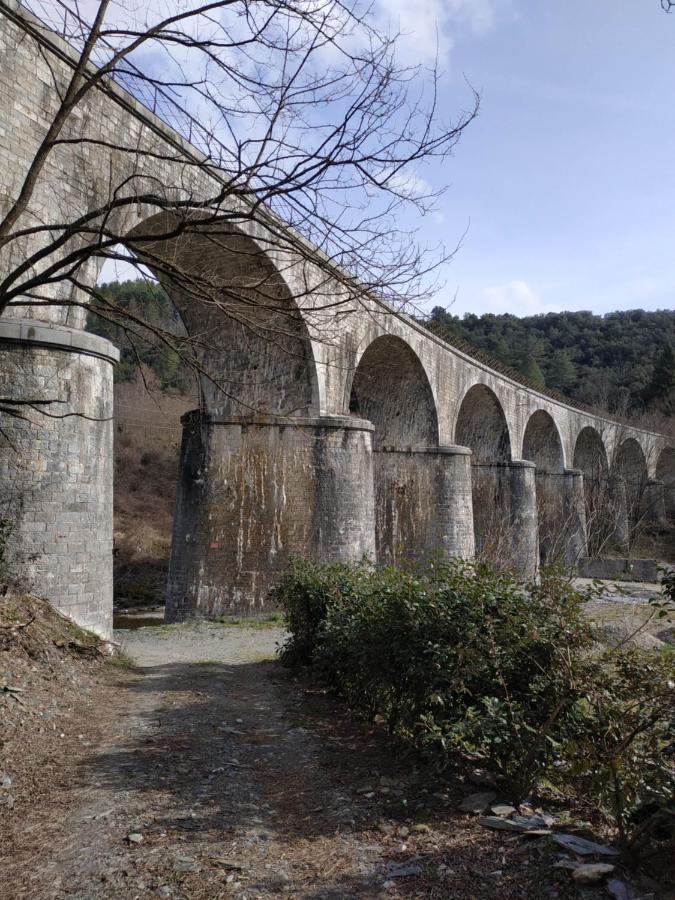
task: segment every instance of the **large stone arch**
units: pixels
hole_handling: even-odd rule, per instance
[[[349,406],[351,415],[370,421],[373,425],[373,470],[374,474],[376,555],[379,562],[386,563],[419,562],[434,551],[434,488],[432,457],[427,451],[438,446],[438,419],[435,402],[428,377],[419,358],[410,345],[397,336],[387,334],[375,338],[361,353],[351,381]]]
[[[581,471],[584,479],[584,495],[586,510],[589,555],[598,556],[615,532],[615,525],[610,494],[609,463],[605,444],[599,431],[594,426],[585,426],[578,433],[574,447],[573,463],[574,469]]]
[[[566,522],[564,496],[565,482],[563,446],[557,426],[549,413],[541,409],[534,412],[528,420],[523,437],[522,459],[533,461],[536,466],[535,476],[540,557],[543,562],[564,558],[568,533]]]
[[[656,479],[664,484],[664,497],[665,513],[669,519],[675,522],[675,447],[667,447],[662,450],[657,459],[655,469]]]
[[[648,481],[648,468],[646,456],[638,440],[632,437],[623,440],[618,446],[612,461],[611,472],[612,476],[622,482],[625,492],[627,513],[629,529],[629,544],[633,543],[637,536],[645,516],[644,504]]]
[[[573,462],[574,467],[582,471],[589,482],[595,478],[607,478],[609,469],[607,451],[602,438],[598,430],[592,426],[586,426],[579,431],[575,442]]]
[[[523,438],[522,458],[530,460],[536,463],[538,472],[550,474],[561,474],[564,470],[564,458],[562,442],[559,431],[552,416],[544,410],[540,409],[532,414],[528,420]]]
[[[502,406],[496,394],[486,384],[478,383],[469,388],[465,394],[459,409],[455,426],[455,443],[471,448],[473,455],[473,464],[484,463],[503,463],[511,460],[511,437],[506,417]]]
[[[418,356],[408,343],[395,335],[383,335],[374,339],[361,353],[351,381],[349,396],[349,412],[371,421],[374,426],[373,446],[375,450],[408,450],[438,446],[438,418],[435,401],[428,376]]]
[[[357,560],[374,552],[371,438],[371,426],[364,421],[320,416],[317,369],[307,324],[285,277],[289,270],[266,235],[256,238],[229,222],[181,233],[180,224],[162,213],[138,224],[130,231],[126,245],[159,279],[178,311],[201,368],[201,409],[186,417],[166,597],[166,617],[171,621],[229,613],[254,613],[266,608],[269,590],[290,553],[322,560]],[[178,233],[166,239],[176,224]]]
[[[472,498],[475,542],[477,554],[498,563],[510,561],[511,541],[511,525],[509,487],[506,467],[511,460],[511,438],[504,410],[496,394],[486,384],[478,383],[468,389],[460,405],[455,426],[455,443],[469,448],[472,453]]]
[[[227,415],[266,415],[305,416],[318,414],[320,408],[317,372],[307,326],[282,273],[261,244],[237,226],[229,222],[181,233],[181,222],[169,213],[159,213],[136,224],[128,233],[127,246],[157,277],[177,309],[191,343],[191,350],[203,369],[200,379],[203,408]]]

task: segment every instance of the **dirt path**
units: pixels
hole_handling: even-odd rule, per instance
[[[118,635],[139,669],[103,677],[93,707],[84,707],[72,728],[82,733],[65,734],[45,807],[26,812],[11,838],[17,854],[4,863],[4,900],[54,898],[260,898],[283,895],[302,898],[388,897],[489,898],[568,896],[555,884],[544,851],[529,850],[526,858],[517,844],[478,827],[473,819],[453,812],[458,794],[431,785],[428,775],[417,777],[413,766],[386,748],[382,739],[323,695],[293,678],[272,661],[280,630],[203,625],[141,629]]]
[[[144,629],[117,635],[140,668],[136,674],[123,676],[118,691],[108,691],[97,751],[78,760],[76,784],[60,786],[69,796],[60,806],[66,817],[39,823],[41,852],[23,886],[14,885],[15,897],[198,897],[291,895],[313,897],[344,896],[353,886],[371,889],[380,850],[339,829],[351,823],[350,798],[339,793],[315,766],[319,750],[304,729],[292,727],[291,713],[271,675],[271,658],[282,633],[276,629],[217,628],[204,626],[181,629]],[[341,856],[335,872],[320,872],[311,847],[326,834]],[[35,836],[36,823],[25,822],[24,837]],[[142,836],[141,843],[130,843],[129,834]],[[293,859],[289,859],[289,838],[292,834]]]

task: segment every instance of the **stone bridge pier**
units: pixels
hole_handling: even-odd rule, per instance
[[[0,406],[10,410],[0,415],[0,518],[4,524],[0,544],[4,574],[16,583],[53,600],[58,607],[78,623],[108,637],[112,629],[113,477],[113,368],[120,354],[108,341],[75,328],[20,318],[0,318]]]
[[[367,421],[346,417],[323,417],[292,419],[270,417],[230,417],[192,412],[185,417],[166,605],[167,622],[194,617],[214,617],[224,613],[239,614],[264,609],[266,596],[283,562],[293,554],[319,561],[352,562],[375,557],[375,541],[372,438],[373,426]]]

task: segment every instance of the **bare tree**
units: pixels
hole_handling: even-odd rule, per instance
[[[185,307],[201,305],[212,325],[216,316],[290,351],[300,312],[322,322],[340,306],[376,302],[402,309],[433,289],[437,268],[452,254],[420,247],[405,224],[410,212],[424,213],[437,197],[418,175],[425,161],[447,158],[477,111],[477,94],[453,123],[437,123],[436,71],[398,65],[395,36],[381,32],[374,10],[354,0],[188,0],[169,7],[153,0],[142,7],[120,0],[29,0],[29,27],[44,62],[51,70],[53,103],[40,140],[31,154],[17,190],[0,197],[0,313],[14,305],[41,317],[40,308],[59,306],[84,311],[94,298],[98,314],[122,325],[131,338],[160,340],[217,383],[207,363],[217,350],[208,327],[181,336],[135,317],[95,289],[96,276],[105,261],[123,261],[145,277],[150,270]],[[97,159],[97,188],[85,208],[71,211],[44,203],[45,182],[53,178],[56,160],[88,157]],[[159,129],[111,131],[90,111],[101,103],[124,103],[120,87],[175,130],[183,141]],[[279,281],[288,259],[309,261],[322,278],[304,283],[295,276],[292,305],[282,301]],[[66,65],[45,47],[54,31],[76,51]],[[0,13],[27,21],[11,0],[0,0]],[[209,261],[224,253],[239,260],[225,270]],[[275,272],[259,264],[258,251],[275,255]],[[227,393],[237,389],[221,380],[216,387]],[[254,234],[256,250],[243,238]]]

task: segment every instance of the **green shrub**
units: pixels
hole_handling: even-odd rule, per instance
[[[391,731],[411,743],[439,769],[477,763],[493,772],[517,801],[527,795],[539,775],[567,789],[573,788],[613,818],[625,847],[646,829],[639,812],[648,803],[663,812],[672,778],[672,761],[665,748],[672,709],[672,661],[623,647],[601,651],[582,607],[592,592],[579,593],[559,571],[545,571],[537,584],[521,585],[511,574],[459,560],[432,566],[426,572],[344,565],[322,566],[295,560],[284,574],[273,598],[284,607],[291,635],[281,654],[286,663],[311,663],[318,675],[352,705],[383,721]]]
[[[305,665],[313,662],[318,633],[324,622],[329,605],[338,605],[342,600],[358,590],[357,586],[366,570],[365,567],[352,567],[345,565],[318,566],[297,557],[291,559],[270,595],[270,606],[283,609],[290,635],[280,652],[282,661],[288,665]]]
[[[585,661],[584,690],[574,704],[565,722],[562,744],[564,751],[557,777],[575,788],[578,793],[608,815],[616,826],[620,846],[625,852],[637,856],[656,828],[667,831],[672,838],[675,824],[675,810],[671,805],[675,796],[675,769],[673,755],[675,748],[675,715],[672,659],[667,654],[623,646],[617,650],[608,650]]]
[[[441,769],[468,758],[480,761],[514,783],[514,789],[522,792],[555,749],[548,736],[552,725],[575,696],[569,654],[591,644],[591,631],[581,614],[581,599],[562,578],[549,578],[525,589],[512,575],[458,560],[435,567],[423,574],[388,568],[321,566],[295,562],[283,577],[276,594],[286,610],[291,637],[282,654],[287,661],[313,662],[318,673],[353,705],[383,718],[390,730],[410,740]]]

